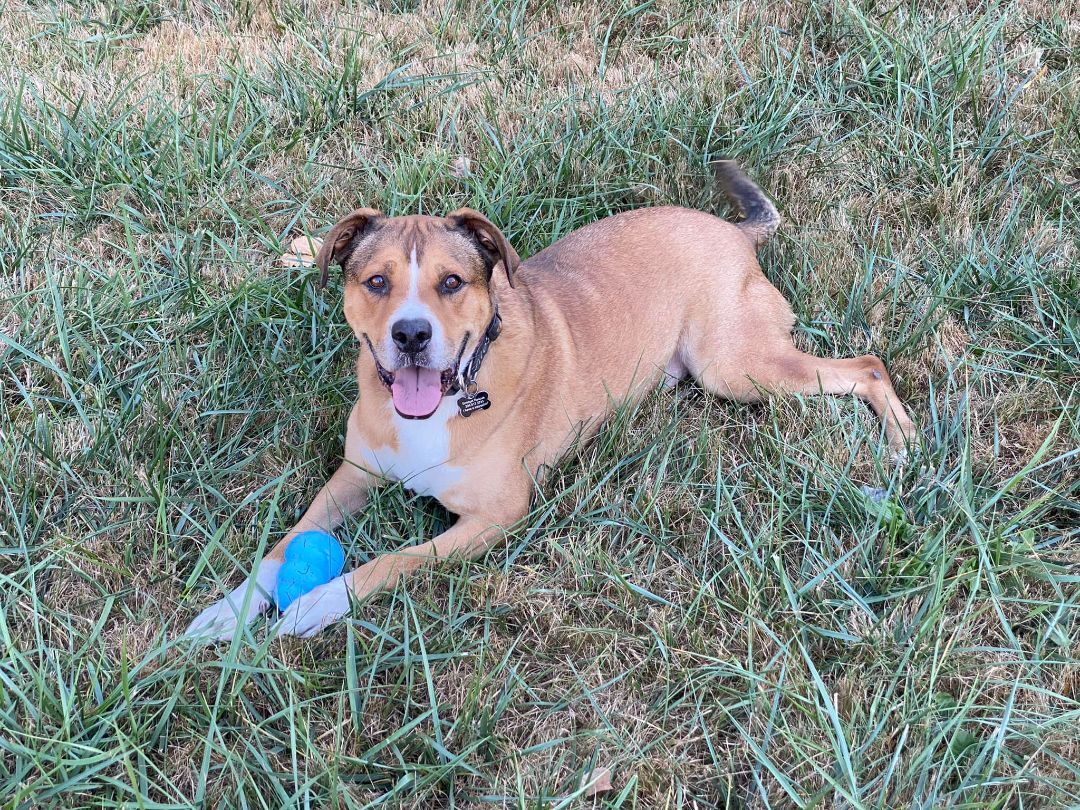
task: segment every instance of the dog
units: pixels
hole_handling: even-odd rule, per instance
[[[355,210],[333,226],[314,256],[324,285],[331,263],[343,268],[345,317],[361,345],[356,368],[360,394],[348,417],[343,461],[298,522],[257,566],[247,581],[200,614],[186,634],[223,641],[268,608],[286,547],[297,533],[314,529],[330,532],[365,505],[369,490],[384,480],[400,481],[419,494],[433,497],[458,518],[451,528],[429,541],[378,557],[295,600],[274,628],[277,635],[311,636],[347,615],[352,602],[393,587],[403,576],[440,559],[481,557],[527,514],[537,479],[578,439],[595,431],[613,407],[639,398],[662,382],[673,384],[689,375],[714,395],[743,402],[758,402],[771,392],[853,394],[867,401],[881,420],[888,445],[902,455],[915,430],[880,358],[824,359],[797,351],[790,336],[796,320],[787,301],[762,273],[755,252],[777,229],[781,220],[773,203],[731,160],[715,165],[721,187],[743,216],[737,224],[685,207],[654,207],[623,212],[585,226],[524,261],[488,217],[465,207],[446,216],[387,216],[368,208]]]

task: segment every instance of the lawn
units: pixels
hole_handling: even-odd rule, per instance
[[[225,807],[1026,808],[1080,805],[1080,11],[1066,0],[955,3],[458,0],[235,1],[200,0],[0,1],[0,807]],[[341,278],[319,290],[317,270],[282,267],[282,246],[363,204],[397,215],[473,206],[495,219],[523,256],[609,213],[663,202],[728,213],[709,178],[709,156],[733,155],[776,201],[785,225],[760,256],[765,271],[797,311],[796,343],[823,356],[881,355],[921,432],[908,465],[893,466],[868,407],[850,398],[778,398],[757,406],[714,401],[689,382],[622,411],[551,474],[507,544],[480,561],[442,566],[358,607],[351,619],[309,641],[269,639],[265,620],[228,645],[192,647],[179,638],[188,621],[243,576],[299,515],[340,458],[358,348],[341,314]],[[395,484],[339,533],[352,564],[436,534],[452,517]],[[586,796],[607,775],[613,789]]]

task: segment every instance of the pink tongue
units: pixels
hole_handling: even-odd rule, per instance
[[[425,417],[430,415],[437,409],[442,398],[441,371],[434,369],[409,366],[396,371],[391,389],[394,406],[401,415],[413,417]]]

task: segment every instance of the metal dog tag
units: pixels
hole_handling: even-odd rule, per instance
[[[467,417],[478,411],[486,410],[490,407],[491,403],[490,399],[487,393],[483,391],[477,391],[473,393],[467,393],[457,400],[460,413],[463,417]]]

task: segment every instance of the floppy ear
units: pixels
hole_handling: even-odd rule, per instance
[[[335,224],[325,238],[315,258],[315,262],[321,273],[319,284],[322,288],[327,284],[329,264],[336,259],[340,262],[347,253],[347,249],[353,240],[364,235],[383,215],[374,209],[362,208],[354,211]]]
[[[461,208],[448,215],[447,219],[456,227],[464,228],[479,244],[490,263],[493,271],[496,263],[501,261],[509,283],[513,287],[513,276],[520,263],[520,258],[501,232],[491,221],[477,211],[467,208]]]

